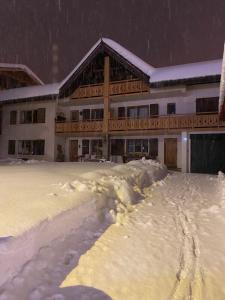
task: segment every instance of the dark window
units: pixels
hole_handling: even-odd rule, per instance
[[[103,120],[103,118],[104,110],[102,109],[92,109],[91,114],[91,119],[94,120]]]
[[[124,155],[124,140],[122,139],[112,139],[111,142],[111,155]]]
[[[82,140],[82,154],[84,155],[89,154],[89,140]]]
[[[71,121],[75,122],[79,121],[79,111],[77,110],[73,110],[75,111],[71,111]]]
[[[150,117],[158,117],[159,113],[159,105],[157,104],[150,104]]]
[[[158,139],[156,138],[152,139],[150,139],[149,142],[149,154],[152,159],[156,159],[158,155]]]
[[[45,141],[43,140],[37,140],[33,141],[33,155],[44,155]]]
[[[20,118],[20,123],[23,124],[27,124],[32,123],[32,111],[21,111]]]
[[[30,140],[20,140],[22,141],[18,141],[18,154],[25,155],[32,155],[32,141]]]
[[[144,139],[145,140],[139,139],[130,139],[128,140],[127,141],[127,152],[130,153],[148,153],[148,140]]]
[[[167,106],[167,113],[168,115],[172,114],[176,114],[176,104],[174,103],[168,103]]]
[[[148,118],[149,114],[149,107],[147,106],[135,106],[133,107],[128,107],[127,114],[128,112],[128,118]]]
[[[200,98],[196,99],[196,112],[197,114],[206,113],[218,113],[218,106],[219,98],[217,97],[213,97],[209,98]]]
[[[33,123],[45,123],[45,108],[40,108],[38,109],[33,111]]]
[[[103,148],[102,140],[92,140],[91,143],[91,153],[92,155],[96,155],[100,157],[102,156],[102,146]]]
[[[17,122],[17,111],[10,111],[10,122],[11,126],[12,124],[16,124]]]
[[[14,140],[9,140],[8,143],[8,154],[11,155],[15,155],[15,149],[16,141]]]
[[[125,107],[119,107],[118,110],[118,119],[124,119],[125,117]]]
[[[21,140],[19,141],[18,142],[18,154],[25,155],[44,155],[45,141],[43,140]]]
[[[90,109],[84,109],[83,112],[83,120],[85,121],[89,121],[90,119]]]
[[[149,116],[149,107],[147,106],[139,106],[138,109],[138,118],[148,118]]]

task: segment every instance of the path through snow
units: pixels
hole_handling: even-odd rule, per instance
[[[118,224],[114,224],[107,228],[107,224],[99,228],[94,221],[68,233],[47,247],[41,249],[36,257],[27,263],[14,278],[0,288],[0,300],[33,300],[44,299],[61,300],[65,299],[112,300],[147,300],[151,299],[156,300],[164,299],[172,300],[181,299],[204,300],[225,299],[225,288],[224,284],[225,274],[225,186],[224,179],[215,176],[184,174],[175,173],[145,189],[145,200],[140,204]]]

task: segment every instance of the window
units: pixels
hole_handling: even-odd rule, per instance
[[[89,154],[89,140],[82,140],[82,155],[84,155]]]
[[[168,103],[167,106],[167,113],[168,115],[172,114],[176,114],[176,104],[174,103]]]
[[[84,109],[82,113],[83,115],[83,120],[85,121],[89,121],[90,119],[90,109]]]
[[[150,117],[158,117],[159,113],[159,105],[157,104],[150,104]]]
[[[22,140],[24,141],[19,141],[18,144],[18,154],[25,155],[32,155],[32,141],[30,140]]]
[[[127,141],[127,152],[130,153],[148,153],[148,140],[144,139],[145,140],[139,139],[130,139],[128,140]]]
[[[128,118],[135,118],[133,119],[140,118],[147,118],[149,115],[149,107],[147,106],[136,106],[132,107],[128,107],[127,114],[128,114]]]
[[[20,116],[20,123],[23,124],[40,123],[45,123],[45,108],[38,108],[40,109],[25,111],[21,111]]]
[[[112,139],[111,142],[111,155],[124,155],[124,140],[122,139]]]
[[[38,109],[33,111],[33,123],[45,123],[45,108],[40,108]]]
[[[79,110],[74,110],[72,111],[71,112],[71,121],[74,122],[78,122],[79,120]]]
[[[147,106],[139,106],[138,109],[138,118],[148,118],[149,116],[149,107]]]
[[[102,156],[102,146],[103,148],[102,140],[92,140],[91,143],[91,153],[92,155],[96,155],[100,157]]]
[[[150,139],[149,142],[149,149],[150,147],[149,152],[150,156],[152,159],[156,159],[158,155],[158,139],[156,138],[152,138],[154,139]]]
[[[124,119],[125,117],[125,107],[119,107],[118,110],[118,119]]]
[[[27,124],[32,123],[32,111],[21,111],[20,118],[20,123],[23,124]]]
[[[44,155],[45,141],[43,140],[21,140],[19,141],[18,142],[18,154],[25,155]]]
[[[17,123],[17,111],[10,111],[10,124],[12,125]]]
[[[206,113],[218,113],[218,106],[219,98],[217,97],[213,97],[209,98],[200,98],[196,99],[196,112],[197,114]]]
[[[33,141],[33,155],[44,155],[45,141],[43,140],[37,140]]]
[[[9,140],[8,143],[8,154],[11,155],[15,155],[15,149],[16,141],[14,140]]]
[[[103,120],[103,118],[104,110],[102,109],[92,109],[91,114],[91,119],[94,120]]]

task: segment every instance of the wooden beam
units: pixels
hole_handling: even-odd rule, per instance
[[[109,113],[110,105],[109,93],[110,91],[109,87],[110,79],[110,65],[109,56],[106,56],[104,59],[104,81],[103,90],[104,108],[104,124],[103,129],[104,133],[108,134]]]

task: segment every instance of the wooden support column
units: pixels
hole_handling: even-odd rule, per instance
[[[110,108],[109,88],[110,80],[110,61],[109,56],[106,56],[104,59],[104,85],[103,89],[104,107],[104,111],[103,130],[103,136],[104,134],[103,141],[103,156],[107,159],[109,160],[110,156],[109,149],[109,133],[108,135],[109,128]]]

